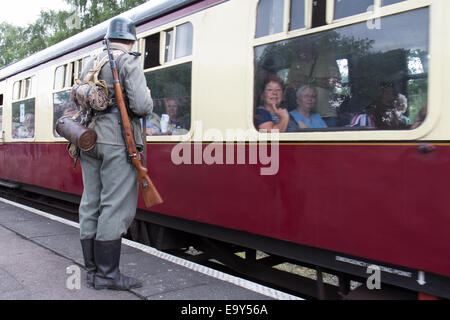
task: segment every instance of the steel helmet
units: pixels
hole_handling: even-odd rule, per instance
[[[134,23],[131,19],[124,17],[116,17],[110,21],[110,23],[106,34],[105,39],[118,39],[129,40],[134,41],[132,40],[137,40],[136,33],[136,28]]]

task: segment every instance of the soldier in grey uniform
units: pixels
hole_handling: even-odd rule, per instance
[[[137,170],[127,159],[127,153],[122,132],[121,118],[117,105],[113,104],[106,111],[94,116],[95,123],[93,128],[97,134],[97,145],[89,151],[80,153],[84,189],[79,209],[81,244],[87,272],[87,285],[99,289],[106,289],[125,290],[142,286],[141,282],[136,279],[123,275],[119,269],[121,245],[121,240],[134,218],[136,211],[138,192]],[[138,53],[129,52],[137,39],[135,25],[129,18],[118,17],[111,21],[105,38],[110,39],[110,45],[118,65],[119,76],[126,99],[132,127],[137,148],[142,150],[144,145],[142,140],[140,118],[152,113],[153,103],[146,81]],[[108,93],[110,98],[114,98],[113,78],[110,65],[108,62],[102,69],[99,75],[99,80],[105,80],[108,86]],[[83,79],[87,73],[93,66],[93,58],[83,69],[81,79]],[[100,55],[100,60],[107,54],[106,49]]]

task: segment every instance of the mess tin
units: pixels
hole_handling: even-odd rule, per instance
[[[56,124],[56,129],[57,133],[63,137],[83,151],[87,151],[92,149],[95,145],[97,140],[97,135],[95,131],[89,128],[85,127],[74,120],[69,116],[64,116],[59,118]]]

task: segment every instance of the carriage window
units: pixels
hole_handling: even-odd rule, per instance
[[[374,0],[335,0],[334,14],[334,18],[337,19],[343,18],[354,15],[359,14],[373,10]]]
[[[22,81],[16,81],[13,86],[13,100],[19,100],[21,97],[21,91]]]
[[[165,63],[173,61],[175,59],[183,58],[192,54],[193,40],[193,27],[191,23],[185,23],[162,32],[151,35],[145,38],[145,46],[144,69],[147,69],[160,66],[162,65],[161,59]],[[162,53],[163,57],[159,55]]]
[[[145,38],[145,48],[144,65],[144,69],[147,69],[160,66],[161,65],[160,60],[160,33],[156,33],[158,34],[155,34]]]
[[[66,70],[66,74],[65,83],[64,87],[70,87],[73,85],[74,81],[74,62],[70,62],[72,63],[67,64]]]
[[[59,118],[63,116],[72,116],[78,112],[79,108],[70,98],[70,90],[66,90],[53,94],[53,107],[54,111],[53,124],[53,134],[56,138],[61,136],[56,132],[56,123]]]
[[[165,62],[191,55],[192,54],[193,34],[193,29],[191,23],[186,23],[165,31],[166,40],[165,49]]]
[[[401,2],[405,1],[407,0],[382,0],[382,5],[385,6]]]
[[[62,90],[63,88],[67,88],[71,87],[74,83],[76,78],[77,80],[81,74],[82,60],[74,61],[56,68],[54,78],[54,90]]]
[[[191,85],[192,63],[191,62],[145,73],[148,86],[151,90],[154,103],[154,108],[153,112],[147,119],[146,125],[147,135],[181,135],[185,134],[190,130],[191,114]]]
[[[34,138],[35,132],[34,133],[35,123],[35,99],[33,98],[31,99],[25,100],[13,103],[12,106],[12,135],[13,139]]]
[[[25,85],[24,98],[30,97],[32,94],[32,78],[28,78],[26,79],[25,80]]]
[[[290,25],[290,30],[300,29],[305,28],[305,0],[291,0]]]
[[[313,1],[312,14],[312,28],[320,27],[321,26],[326,25],[326,19],[327,1],[325,0],[315,0]]]
[[[427,113],[426,105],[428,90],[428,72],[429,56],[428,52],[429,32],[428,8],[426,8],[381,18],[382,29],[369,29],[365,22],[255,47],[256,74],[255,79],[255,125],[258,129],[264,121],[277,123],[281,121],[277,115],[263,110],[271,110],[264,96],[267,81],[274,79],[283,85],[284,94],[278,103],[287,109],[295,121],[292,126],[285,128],[287,132],[319,130],[397,130],[414,129],[423,121]]]
[[[57,90],[62,89],[64,86],[64,84],[66,76],[66,70],[67,66],[65,65],[58,67],[55,72],[54,89]]]
[[[174,29],[170,29],[165,32],[166,37],[165,52],[165,62],[171,61],[173,56],[173,52],[174,44],[173,46],[174,40]]]
[[[257,14],[256,37],[257,38],[276,33],[282,32],[283,28],[284,1],[285,0],[260,0],[258,5]]]
[[[193,36],[193,28],[191,23],[186,23],[181,25],[176,28],[176,42],[175,55],[175,59],[191,55],[192,54]]]
[[[75,71],[74,69],[75,80],[81,78],[82,69],[83,65],[83,59],[80,59],[75,62]]]
[[[70,89],[75,82],[75,80],[80,78],[83,66],[89,57],[83,58],[61,66],[57,67],[55,71],[54,82],[53,107],[53,135],[56,137],[60,137],[56,130],[56,121],[61,117],[66,115],[71,116],[75,114],[78,110],[78,107],[70,99]]]

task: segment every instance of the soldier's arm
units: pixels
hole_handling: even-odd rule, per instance
[[[142,116],[151,114],[153,107],[153,101],[148,90],[146,81],[140,61],[140,58],[129,54],[126,54],[121,60],[120,77],[123,81],[127,96],[129,100],[129,107],[132,112],[138,116]]]

